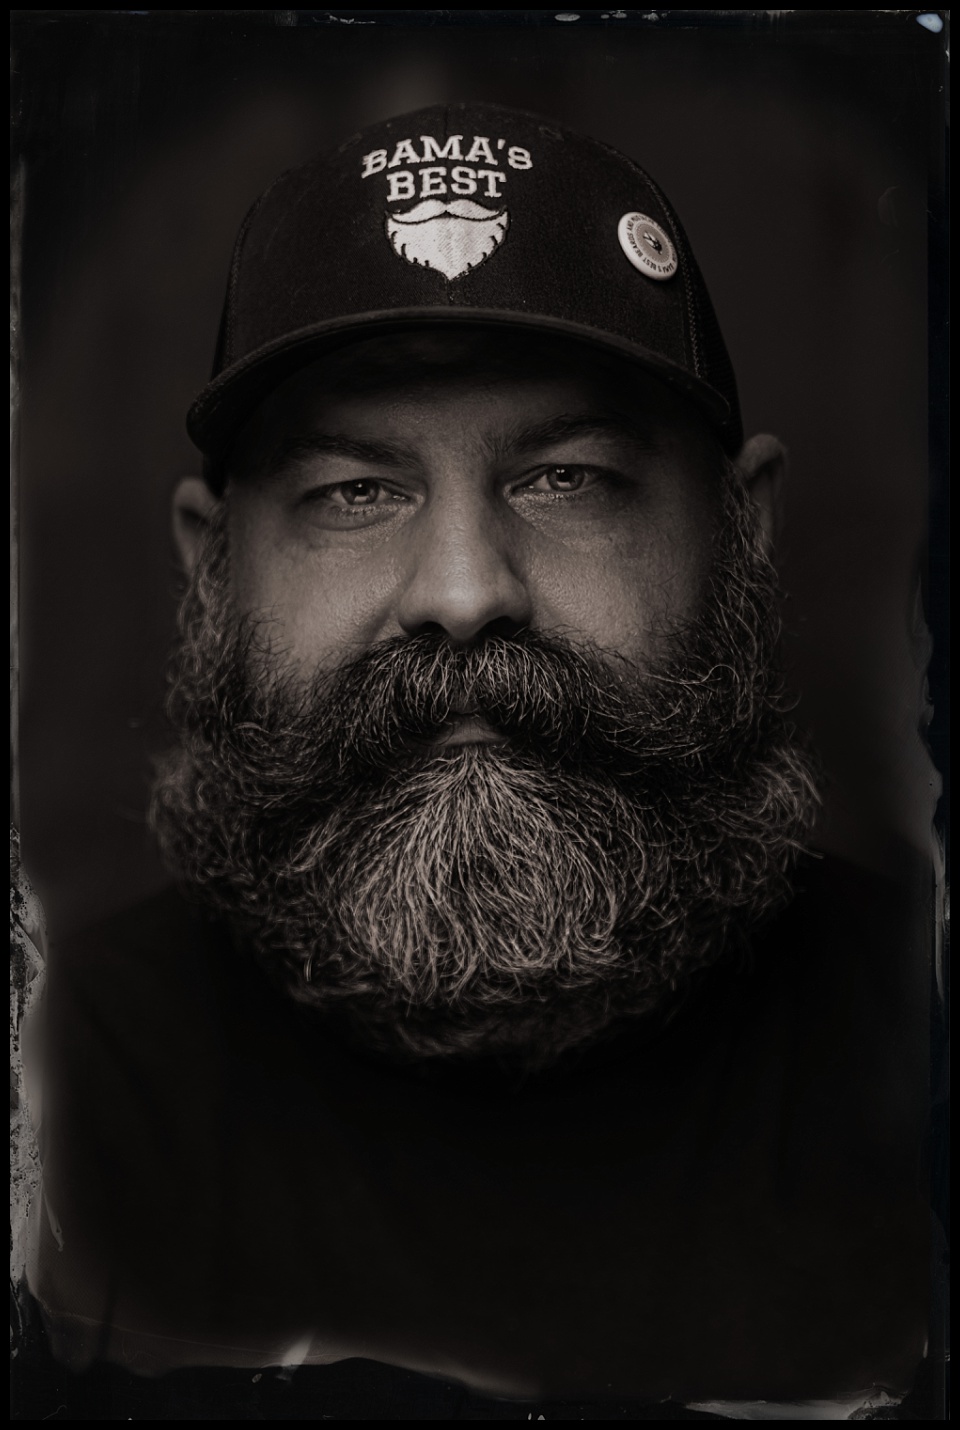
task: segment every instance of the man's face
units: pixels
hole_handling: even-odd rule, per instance
[[[302,672],[332,668],[383,639],[438,630],[459,646],[524,629],[558,633],[642,665],[662,652],[665,639],[697,615],[708,574],[717,508],[716,460],[692,410],[659,382],[574,345],[517,336],[434,332],[368,340],[302,370],[266,401],[236,442],[237,470],[229,496],[233,592],[239,611],[270,620],[273,638]]]
[[[414,1058],[490,1055],[535,1068],[629,1019],[669,1008],[698,971],[782,899],[811,808],[810,778],[787,724],[777,661],[776,587],[755,512],[736,472],[711,443],[686,404],[652,379],[561,343],[460,333],[370,340],[303,370],[265,402],[234,441],[225,500],[214,507],[183,609],[183,648],[170,706],[181,744],[162,764],[152,816],[170,866],[199,899],[220,912],[291,997],[378,1051]]]

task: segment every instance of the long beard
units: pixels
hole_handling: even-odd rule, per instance
[[[182,609],[182,645],[169,703],[180,746],[161,763],[151,816],[170,867],[200,900],[226,917],[287,993],[381,1053],[411,1058],[487,1055],[533,1069],[637,1016],[672,1010],[697,972],[743,942],[750,928],[784,903],[816,804],[809,762],[791,729],[776,657],[779,638],[775,576],[762,553],[754,512],[733,473],[727,471],[711,588],[697,622],[674,637],[660,666],[640,672],[624,660],[529,630],[457,650],[435,634],[384,641],[341,668],[306,681],[276,658],[257,623],[236,619],[230,610],[227,543],[222,523],[215,523]],[[507,739],[501,744],[447,748],[429,743],[465,708],[479,713]]]

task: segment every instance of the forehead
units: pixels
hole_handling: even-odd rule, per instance
[[[482,431],[508,427],[519,420],[563,413],[621,415],[629,425],[642,424],[660,444],[699,466],[716,447],[696,407],[634,363],[571,340],[510,330],[453,328],[440,330],[411,330],[353,342],[305,366],[270,393],[241,430],[234,448],[238,465],[246,469],[279,440],[336,423],[408,424],[427,442],[436,429],[431,417]]]

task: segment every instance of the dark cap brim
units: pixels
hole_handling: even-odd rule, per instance
[[[677,365],[631,341],[556,317],[519,314],[515,311],[464,307],[424,307],[355,314],[305,327],[257,349],[223,371],[204,388],[188,412],[187,429],[191,439],[208,460],[208,480],[219,487],[215,471],[233,436],[267,394],[300,368],[351,339],[453,323],[461,326],[502,327],[564,336],[635,363],[684,394],[704,412],[725,448],[732,453],[740,446],[740,433],[732,430],[730,406],[718,392]]]

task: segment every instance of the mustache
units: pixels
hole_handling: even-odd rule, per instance
[[[511,757],[570,772],[601,768],[622,780],[639,779],[655,768],[661,783],[672,772],[688,776],[709,761],[735,762],[755,747],[778,704],[752,673],[702,652],[681,648],[659,668],[642,670],[626,659],[529,629],[510,636],[493,635],[470,647],[454,647],[440,631],[383,640],[343,665],[305,681],[288,672],[262,645],[263,631],[254,623],[240,623],[232,657],[220,667],[222,675],[204,700],[194,688],[181,710],[171,712],[183,732],[220,750],[228,746],[234,758],[276,781],[278,799],[284,782],[295,776],[299,788],[346,786],[443,753],[422,748],[462,716],[478,715],[508,739]]]
[[[339,700],[362,715],[355,742],[394,755],[413,739],[432,739],[459,716],[478,715],[521,748],[530,746],[556,762],[589,758],[617,748],[622,759],[632,755],[638,764],[697,752],[703,743],[694,728],[676,729],[681,707],[708,700],[720,682],[698,679],[693,670],[643,674],[624,657],[601,655],[560,638],[527,630],[511,637],[494,636],[471,648],[454,648],[440,635],[426,634],[384,642],[352,663],[334,682]]]

